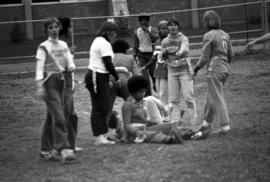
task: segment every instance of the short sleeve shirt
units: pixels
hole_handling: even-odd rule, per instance
[[[95,38],[90,48],[90,52],[89,56],[90,56],[89,60],[89,64],[88,68],[97,72],[102,73],[109,73],[109,72],[106,68],[104,63],[102,59],[102,57],[111,56],[113,61],[114,55],[111,44],[103,37],[98,37],[96,38]]]

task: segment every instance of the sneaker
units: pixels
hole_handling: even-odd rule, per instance
[[[42,150],[40,153],[40,158],[41,160],[50,161],[59,161],[61,160],[61,156],[58,154],[60,153],[55,150],[47,151]]]
[[[135,140],[133,141],[136,143],[143,143],[144,141],[147,137],[147,135],[142,131],[137,131],[136,134],[137,136]]]
[[[198,132],[201,131],[209,130],[209,128],[211,128],[210,122],[209,124],[205,119],[200,127],[199,126]]]
[[[222,134],[225,134],[229,132],[230,130],[230,125],[226,125],[212,132],[215,134],[220,134],[218,133]]]
[[[73,150],[71,149],[62,149],[60,153],[61,155],[62,161],[65,162],[70,162],[75,160],[76,158],[76,157]]]
[[[111,145],[115,144],[115,141],[111,141],[107,139],[104,135],[99,135],[98,138],[97,136],[94,144],[97,145]]]
[[[210,125],[206,126],[204,126],[200,128],[200,130],[195,133],[195,134],[191,136],[191,139],[195,140],[199,140],[206,139],[210,134],[212,130]]]
[[[51,151],[45,151],[43,149],[40,153],[40,159],[45,160],[49,160],[53,157],[51,153]]]

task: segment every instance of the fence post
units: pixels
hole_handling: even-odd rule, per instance
[[[247,18],[248,20],[247,15],[247,5],[245,4],[244,7],[245,21],[246,35],[247,42],[249,42],[249,33],[248,30],[249,32],[248,22]],[[246,0],[244,0],[244,4],[245,2],[246,3]]]
[[[74,21],[72,17],[71,19],[71,25],[70,29],[71,37],[71,44],[73,48],[74,46],[74,28],[73,24],[74,26]]]
[[[25,20],[32,20],[32,0],[27,0],[25,1],[24,2]],[[30,22],[26,22],[26,34],[28,39],[33,40],[33,23],[29,21]]]

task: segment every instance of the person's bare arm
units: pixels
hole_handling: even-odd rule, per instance
[[[270,32],[268,33],[267,33],[260,37],[252,41],[247,44],[247,48],[250,49],[256,44],[262,42],[267,41],[265,40],[270,40]]]

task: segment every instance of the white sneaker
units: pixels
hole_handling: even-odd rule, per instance
[[[72,161],[76,159],[76,157],[73,150],[71,149],[62,149],[60,153],[61,155],[61,159],[62,157],[63,162],[68,162]]]
[[[212,132],[216,134],[221,133],[228,133],[230,130],[230,125],[226,125]]]
[[[111,145],[116,143],[113,141],[108,140],[104,135],[101,135],[97,136],[94,144],[97,145]]]

